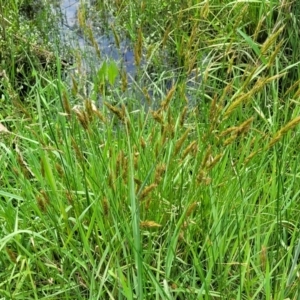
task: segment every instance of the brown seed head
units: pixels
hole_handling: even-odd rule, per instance
[[[140,227],[143,228],[157,228],[161,227],[161,225],[153,221],[141,221],[140,223]]]

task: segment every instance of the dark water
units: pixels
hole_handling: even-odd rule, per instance
[[[139,68],[136,68],[132,46],[125,36],[120,42],[119,49],[116,44],[114,36],[111,30],[104,30],[104,28],[110,28],[106,23],[113,23],[113,17],[107,17],[105,23],[101,24],[100,16],[94,21],[87,19],[93,31],[93,34],[101,53],[100,57],[97,56],[95,48],[84,36],[81,32],[78,20],[78,12],[80,0],[60,0],[60,7],[62,19],[61,32],[61,39],[65,45],[69,46],[73,49],[79,51],[83,60],[85,71],[89,74],[95,73],[100,68],[104,61],[115,61],[119,69],[125,71],[127,75],[129,86],[129,90],[135,90],[136,96],[140,98],[142,102],[146,102],[140,87],[144,83],[151,98],[162,99],[167,91],[178,78],[179,71],[166,64],[166,71],[156,75],[156,81],[150,77],[148,72],[144,71],[147,67],[148,62],[143,59]],[[201,87],[201,76],[198,72],[192,72],[187,80],[186,89],[186,98],[195,101],[197,92]],[[86,1],[87,9],[94,9],[88,0]],[[135,86],[135,79],[140,80]],[[166,77],[166,81],[161,79]],[[102,101],[102,99],[97,100]]]
[[[62,38],[65,43],[72,46],[75,49],[81,49],[83,57],[85,57],[85,61],[88,65],[91,63],[90,67],[100,66],[104,60],[113,60],[124,67],[127,73],[133,77],[135,76],[136,72],[134,61],[134,55],[128,40],[124,39],[120,41],[120,46],[118,49],[112,32],[101,32],[101,22],[97,22],[97,26],[93,25],[93,21],[90,21],[91,27],[101,53],[101,58],[97,57],[95,48],[90,43],[80,32],[77,14],[80,2],[77,0],[61,0],[61,10],[63,18],[62,27]],[[91,62],[87,61],[91,58]],[[112,17],[110,22],[113,22]],[[89,6],[88,2],[86,6]]]

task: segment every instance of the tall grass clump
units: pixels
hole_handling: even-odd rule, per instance
[[[21,92],[8,73],[15,64],[13,56],[1,65],[0,154],[0,254],[0,295],[5,299],[271,299],[299,299],[299,293],[299,167],[298,147],[299,143],[299,40],[295,34],[299,29],[299,4],[288,1],[180,1],[132,1],[94,2],[95,7],[114,16],[113,30],[117,41],[124,31],[130,40],[139,72],[132,85],[139,93],[125,93],[128,87],[127,74],[115,61],[103,61],[87,81],[80,68],[81,56],[77,53],[75,59],[77,73],[62,74],[62,58],[55,52],[51,70],[45,69],[28,54],[25,41],[18,54],[29,63],[30,71],[22,80],[30,79],[26,93]],[[99,51],[94,32],[82,18],[80,22],[84,34],[89,34],[90,45]],[[163,69],[167,62],[174,76],[170,81]],[[1,19],[2,33],[9,28],[5,18]],[[13,48],[18,45],[14,38],[7,41]],[[155,80],[150,76],[152,71],[159,75]],[[1,14],[8,13],[2,8]]]

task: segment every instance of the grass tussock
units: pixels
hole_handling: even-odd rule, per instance
[[[109,2],[95,1],[92,12],[82,1],[77,15],[80,32],[86,37],[97,56],[101,56],[94,27],[88,22],[92,13],[112,13],[114,23],[109,25],[119,50],[124,35],[131,43],[138,76],[130,84],[125,69],[113,62],[104,62],[90,71],[89,77],[83,72],[62,75],[62,57],[56,53],[49,69],[33,57],[32,42],[23,36],[19,40],[19,6],[12,1],[7,7],[0,1],[1,49],[0,149],[0,294],[3,299],[279,299],[299,299],[299,293],[299,154],[299,40],[295,34],[299,29],[299,4],[294,1],[180,1],[113,1]],[[76,51],[74,63],[79,71],[83,70],[83,57]],[[12,48],[12,54],[5,50],[4,45]],[[40,48],[46,42],[39,40]]]

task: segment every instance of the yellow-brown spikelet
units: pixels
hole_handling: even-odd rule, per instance
[[[142,200],[146,198],[146,196],[150,194],[150,192],[154,190],[157,186],[157,184],[156,183],[152,183],[151,185],[145,187],[143,191],[141,192],[140,196],[140,200]]]
[[[255,151],[254,151],[248,155],[245,159],[245,164],[246,164],[255,156],[260,152],[262,151],[262,148],[259,149]]]
[[[213,161],[208,162],[206,165],[206,169],[209,170],[213,168],[221,159],[223,157],[223,153],[220,154],[216,156],[216,157],[211,160]]]
[[[300,94],[300,79],[298,80],[291,85],[286,91],[283,96],[284,97],[286,96],[296,88],[298,88],[298,89],[296,93],[296,94],[298,93],[299,96]]]
[[[268,67],[269,69],[272,65],[273,66],[275,60],[278,54],[283,48],[283,44],[287,42],[283,39],[278,43],[278,44],[272,53],[268,60],[267,68]]]
[[[66,190],[65,194],[69,204],[73,205],[74,201],[72,192],[68,190]]]
[[[105,196],[102,200],[102,207],[104,216],[107,216],[109,212],[109,205],[108,201],[106,197]]]
[[[93,112],[94,110],[92,101],[89,99],[85,99],[84,103],[86,116],[87,116],[89,123],[92,122],[94,114]]]
[[[124,92],[127,90],[128,85],[127,74],[125,70],[122,70],[121,73],[121,79],[122,85],[121,89],[123,93]]]
[[[57,172],[60,178],[63,178],[65,174],[63,167],[58,163],[56,163],[55,166]]]
[[[250,118],[245,121],[239,126],[237,127],[236,131],[238,135],[240,135],[246,133],[250,128],[250,126],[254,119],[254,117],[252,117]]]
[[[23,174],[26,177],[24,178],[31,179],[33,177],[27,165],[21,156],[18,153],[17,157],[17,161]]]
[[[17,154],[17,161],[24,176],[28,179],[34,178],[35,177],[34,174],[29,167],[27,163],[24,159],[20,150],[19,149],[17,143],[15,146],[15,150]]]
[[[300,95],[300,87],[295,93],[293,96],[293,99],[297,99]]]
[[[186,106],[185,106],[182,111],[180,116],[180,120],[179,122],[180,126],[183,126],[184,124],[185,119],[188,107]]]
[[[284,25],[279,28],[280,29],[274,28],[276,31],[276,32],[271,34],[266,40],[263,44],[261,48],[261,52],[263,56],[271,46],[275,43],[276,43],[277,38],[281,33],[284,29],[285,26]]]
[[[150,95],[146,87],[143,87],[142,91],[144,96],[146,100],[148,105],[150,105],[152,102]]]
[[[210,159],[211,155],[211,145],[209,145],[207,150],[206,151],[205,155],[201,163],[201,169],[203,169],[207,164]]]
[[[260,18],[256,26],[255,31],[253,35],[253,40],[256,41],[257,41],[258,37],[258,35],[262,32],[262,28],[261,30],[263,24],[265,20],[265,18]]]
[[[279,132],[283,135],[287,133],[288,131],[292,129],[300,123],[300,116],[297,117],[293,119],[289,122],[282,128],[281,128]]]
[[[71,108],[69,100],[67,95],[65,91],[63,91],[62,100],[63,98],[63,107],[66,114],[67,112],[68,117],[72,116],[71,115]]]
[[[171,24],[169,24],[167,28],[165,30],[162,40],[161,44],[162,48],[164,48],[169,37],[171,26]]]
[[[210,12],[209,1],[204,1],[204,3],[203,1],[204,5],[201,5],[200,8],[200,13],[201,19],[202,19],[206,20]]]
[[[246,93],[242,93],[236,97],[232,103],[230,105],[224,115],[225,115],[225,117],[232,113],[238,106],[247,101],[248,101],[252,93],[250,92]]]
[[[197,142],[196,141],[192,141],[184,150],[182,155],[182,159],[186,158],[186,156],[190,153],[192,153],[192,155],[196,155],[198,149],[197,144]]]
[[[188,217],[197,209],[198,203],[199,202],[194,202],[190,204],[188,208],[186,213],[186,217]]]
[[[99,118],[97,119],[99,119],[104,123],[108,122],[107,121],[104,115],[97,109],[93,109],[94,114]]]
[[[198,173],[197,178],[198,183],[206,185],[209,185],[210,184],[212,180],[211,179],[207,174],[205,171],[202,170]]]
[[[79,161],[84,162],[84,157],[81,150],[78,146],[76,141],[72,136],[71,139],[71,143],[73,150],[74,148],[75,154],[76,156]]]
[[[230,127],[226,129],[219,134],[219,137],[223,137],[231,133],[232,133],[236,132],[237,128],[236,126],[232,126],[234,127]]]
[[[161,142],[161,146],[164,145],[168,138],[173,138],[174,136],[174,126],[173,126],[169,124],[166,124],[161,127],[161,135],[162,133]]]
[[[85,130],[88,130],[89,125],[89,121],[87,116],[85,112],[80,110],[79,108],[75,106],[72,110],[74,111],[77,117],[77,118],[82,126]]]
[[[142,55],[142,31],[141,26],[138,31],[138,36],[137,41],[134,46],[134,53],[135,63],[138,67],[139,66],[141,61]]]
[[[173,120],[172,114],[170,108],[168,111],[168,124],[173,126],[174,123]]]
[[[174,154],[177,155],[181,148],[184,142],[188,136],[189,132],[190,132],[190,128],[188,128],[185,132],[177,141],[175,145],[175,149]]]
[[[125,121],[125,116],[123,107],[122,109],[120,109],[115,106],[114,106],[107,102],[104,102],[104,105],[112,112],[123,122]]]
[[[48,194],[43,190],[41,190],[39,195],[37,197],[37,201],[38,207],[39,207],[41,211],[45,212],[46,211],[47,205],[49,205],[50,202]]]
[[[142,184],[142,181],[140,179],[136,178],[134,178],[134,180],[136,187],[136,193],[138,193],[138,191],[139,191]]]
[[[159,110],[155,111],[151,111],[151,114],[154,120],[161,124],[163,124],[164,123],[163,118],[161,111],[162,110]]]
[[[93,46],[96,51],[96,53],[99,59],[100,57],[101,59],[101,54],[100,49],[98,43],[95,38],[93,33],[93,29],[92,29],[91,25],[87,25],[89,26],[86,26],[85,31],[88,38],[90,42]]]
[[[162,177],[165,173],[166,169],[166,165],[164,164],[160,164],[156,166],[155,175],[154,183],[155,182],[157,184],[161,181]]]
[[[174,94],[176,90],[177,85],[175,85],[177,84],[173,85],[171,89],[168,92],[165,98],[162,102],[160,106],[161,108],[161,109],[165,110],[167,109]]]
[[[42,196],[40,195],[39,194],[36,198],[37,202],[37,204],[39,208],[42,212],[45,212],[46,210],[46,204]]]
[[[230,143],[238,136],[245,133],[249,130],[251,124],[254,119],[253,116],[245,121],[239,126],[235,126],[228,128],[220,133],[219,136],[219,137],[223,137],[231,133],[234,135],[225,142],[223,143],[226,145]]]
[[[114,172],[110,170],[109,173],[108,180],[108,184],[110,187],[114,192],[116,191],[116,187],[115,182],[116,180]]]
[[[139,152],[134,152],[134,159],[133,160],[134,168],[137,169],[138,165],[139,158],[140,154]]]
[[[143,138],[142,136],[140,139],[140,144],[143,150],[144,149],[146,148],[146,143],[144,139]]]
[[[5,248],[6,252],[10,259],[13,263],[17,263],[17,256],[15,252],[10,249],[10,248],[6,246]]]
[[[78,23],[80,28],[85,28],[86,14],[86,12],[85,8],[83,4],[81,4],[78,9],[77,11],[77,15]]]
[[[267,259],[268,261],[267,247],[263,245],[262,246],[260,254],[260,258],[261,266],[262,271],[265,271],[266,267]]]
[[[119,176],[121,175],[121,170],[123,166],[124,162],[124,154],[122,150],[120,150],[117,157],[116,162],[116,175]]]
[[[217,99],[217,95],[214,95],[213,100],[211,102],[209,113],[209,118],[212,123],[216,118],[217,115],[218,117],[217,111],[218,113]]]
[[[237,134],[236,133],[234,134],[228,138],[223,142],[223,145],[226,146],[230,145],[232,142],[238,138]]]
[[[300,115],[289,122],[282,128],[278,131],[277,132],[269,143],[267,147],[268,148],[270,148],[281,139],[283,135],[285,135],[288,131],[292,129],[297,125],[300,123]]]
[[[143,228],[157,228],[161,227],[161,225],[153,221],[141,221],[140,223],[140,227]]]

